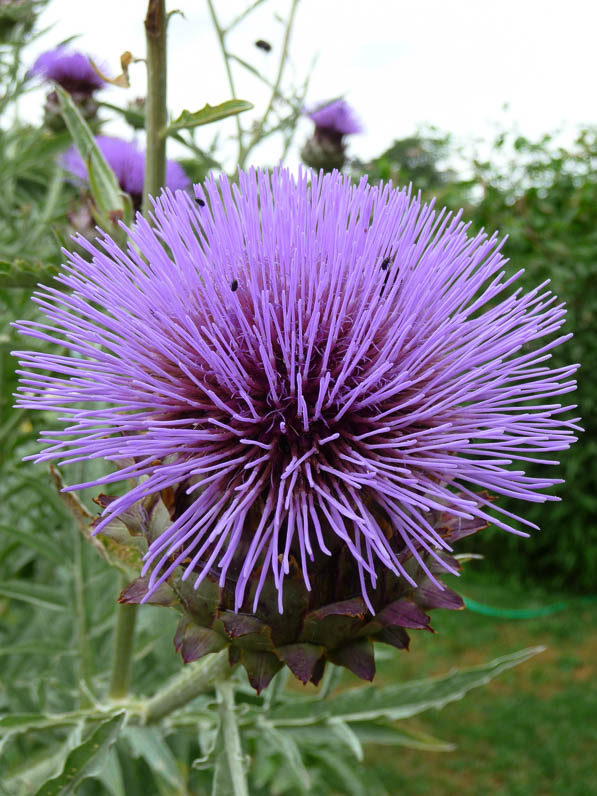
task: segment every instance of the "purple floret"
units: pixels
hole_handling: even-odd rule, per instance
[[[342,99],[338,99],[326,105],[320,106],[307,114],[318,129],[341,135],[357,134],[363,132],[363,128],[356,116],[352,108]]]
[[[114,172],[123,191],[131,195],[135,206],[140,206],[143,190],[145,163],[145,153],[140,150],[134,142],[129,142],[118,138],[105,136],[97,136],[96,141],[101,152]],[[183,169],[177,162],[168,160],[166,164],[166,187],[172,190],[189,188],[190,182]],[[61,157],[64,168],[83,181],[87,181],[87,168],[77,150],[73,146]]]
[[[45,52],[38,57],[31,70],[32,73],[57,83],[71,94],[88,95],[101,88],[105,85],[105,81],[98,75],[92,67],[87,56],[79,52],[70,52],[63,48],[57,49]]]
[[[196,587],[208,575],[235,584],[237,611],[250,597],[255,606],[268,573],[272,574],[281,599],[285,578],[302,577],[308,589],[322,555],[351,556],[358,568],[366,605],[384,567],[413,584],[411,558],[432,582],[437,582],[425,559],[431,555],[434,569],[450,567],[441,553],[451,548],[428,518],[437,510],[458,528],[476,518],[520,535],[511,519],[536,526],[494,505],[489,495],[503,495],[534,502],[557,499],[544,493],[559,479],[526,475],[527,461],[554,464],[553,453],[566,450],[575,439],[576,421],[568,418],[560,397],[575,389],[575,365],[550,369],[551,351],[571,335],[557,335],[566,311],[544,284],[527,293],[510,289],[521,272],[508,275],[497,235],[469,234],[465,221],[389,185],[356,184],[336,174],[249,171],[233,182],[223,175],[196,188],[197,203],[186,193],[165,191],[155,203],[152,224],[140,217],[131,228],[127,253],[105,234],[94,244],[78,238],[87,255],[71,254],[56,287],[41,287],[34,298],[49,320],[18,322],[21,333],[57,346],[53,351],[22,351],[18,406],[56,413],[69,427],[43,434],[45,448],[35,460],[83,461],[97,458],[122,463],[118,471],[70,489],[143,479],[106,507],[98,531],[144,496],[173,487],[181,511],[149,547],[144,564],[152,592],[180,565]]]

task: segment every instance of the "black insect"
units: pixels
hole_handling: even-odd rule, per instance
[[[267,41],[263,40],[260,39],[255,42],[255,46],[267,53],[268,53],[272,50],[272,46]]]
[[[236,292],[236,291],[238,288],[238,281],[235,279],[234,279],[231,284],[231,288],[232,292]]]
[[[384,279],[380,293],[380,297],[383,296],[390,274],[389,268],[391,264],[391,257],[387,257],[383,259],[381,264],[381,268],[385,273]]]
[[[197,197],[195,200],[196,202],[200,207],[204,207],[205,205],[205,201],[202,199]]]

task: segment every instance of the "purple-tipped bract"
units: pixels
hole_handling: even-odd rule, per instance
[[[114,137],[98,136],[96,142],[107,162],[113,170],[122,190],[132,196],[135,206],[140,207],[142,197],[145,166],[145,153],[140,150],[135,143]],[[183,169],[177,162],[168,160],[166,164],[165,186],[173,190],[184,189],[189,186],[190,182]],[[87,168],[77,150],[73,146],[62,156],[62,163],[65,169],[81,180],[87,181]]]
[[[91,65],[87,56],[78,52],[70,52],[64,48],[60,47],[53,50],[42,53],[35,62],[31,70],[31,74],[36,74],[48,80],[54,81],[71,93],[81,95],[90,95],[95,91],[103,87],[105,82]]]
[[[468,235],[465,222],[389,185],[374,187],[338,176],[283,171],[239,173],[238,186],[223,176],[196,189],[198,201],[183,193],[164,192],[155,204],[153,226],[139,216],[126,254],[106,235],[95,244],[78,239],[90,258],[71,253],[59,287],[40,289],[34,298],[49,318],[46,324],[21,320],[20,332],[61,347],[53,352],[21,352],[19,406],[56,412],[69,424],[66,430],[44,434],[46,446],[37,461],[106,459],[120,463],[120,470],[82,487],[144,478],[106,508],[97,531],[145,495],[172,487],[179,509],[171,526],[153,541],[145,558],[152,591],[180,565],[196,585],[207,575],[235,581],[236,609],[251,610],[245,599],[246,583],[258,581],[250,596],[256,605],[264,580],[272,573],[279,595],[294,559],[308,588],[311,561],[341,549],[357,562],[362,593],[369,609],[380,567],[412,581],[402,563],[410,556],[433,583],[436,579],[426,562],[435,556],[438,568],[450,566],[442,552],[450,547],[427,518],[437,510],[463,524],[475,516],[511,531],[511,515],[492,505],[488,493],[541,502],[557,478],[526,476],[524,468],[570,446],[576,428],[558,397],[573,390],[575,366],[549,369],[550,351],[567,338],[554,336],[564,321],[564,309],[543,285],[528,293],[510,289],[519,274],[507,275],[497,236]]]

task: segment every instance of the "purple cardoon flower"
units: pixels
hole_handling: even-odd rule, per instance
[[[346,153],[345,136],[362,132],[362,127],[353,110],[344,100],[340,99],[318,107],[307,114],[315,125],[313,136],[306,141],[301,151],[302,161],[316,170],[323,168],[325,172],[342,168],[346,160]]]
[[[114,172],[122,190],[131,196],[135,208],[140,208],[142,199],[145,167],[145,153],[140,150],[134,142],[129,142],[118,138],[99,135],[96,139],[99,148],[110,166]],[[168,160],[166,164],[166,187],[172,190],[182,190],[188,188],[190,182],[183,169],[177,162]],[[76,148],[72,147],[62,156],[62,163],[65,169],[81,180],[88,181],[87,168]]]
[[[574,390],[574,366],[549,369],[550,351],[570,335],[554,337],[566,312],[543,284],[528,293],[509,290],[521,272],[507,277],[497,236],[469,235],[463,220],[389,185],[374,187],[332,174],[249,171],[235,184],[223,176],[196,187],[196,198],[166,190],[155,202],[152,224],[138,216],[125,253],[105,234],[94,244],[79,238],[90,259],[71,253],[58,287],[42,287],[34,296],[49,320],[18,322],[20,333],[60,346],[54,353],[22,351],[18,406],[60,413],[68,428],[44,433],[45,448],[36,461],[104,459],[119,463],[120,470],[69,490],[144,477],[121,497],[107,499],[97,532],[149,495],[169,492],[172,523],[151,537],[144,563],[149,597],[180,566],[196,588],[208,576],[233,585],[233,610],[255,610],[266,579],[272,578],[282,607],[284,585],[339,589],[349,561],[358,573],[356,584],[371,614],[384,605],[384,572],[427,593],[427,605],[438,571],[453,568],[448,541],[489,520],[514,534],[510,514],[491,503],[490,493],[536,502],[557,499],[544,494],[558,479],[525,475],[524,466],[570,447],[576,426],[556,397]],[[423,627],[411,602],[402,600],[383,621]],[[338,562],[334,579],[320,573],[326,560]],[[354,593],[346,595],[344,615],[355,618]]]
[[[70,93],[79,98],[88,97],[104,86],[105,82],[90,65],[89,58],[80,52],[70,52],[62,47],[42,53],[35,62],[31,70],[32,73],[57,83]]]
[[[328,135],[344,136],[345,135],[361,133],[363,129],[352,108],[342,99],[338,99],[327,104],[321,105],[308,113],[309,118],[313,121],[316,127],[316,131]]]

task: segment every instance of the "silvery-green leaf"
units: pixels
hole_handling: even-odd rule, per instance
[[[29,582],[31,581],[8,580],[0,583],[0,595],[14,599],[30,603],[40,608],[56,611],[62,611],[66,610],[66,605],[61,595],[57,594],[54,588],[40,584]]]
[[[95,775],[95,779],[99,780],[104,786],[111,796],[127,796],[122,769],[115,747],[111,747],[108,751],[104,760]]]
[[[401,723],[396,725],[386,724],[378,722],[353,722],[349,726],[361,742],[381,745],[400,746],[426,751],[441,752],[447,752],[452,751],[456,748],[455,744],[440,740],[426,733],[406,727]]]
[[[185,791],[185,784],[175,758],[172,752],[164,739],[163,733],[156,727],[127,727],[123,734],[129,746],[134,757],[142,757],[148,765],[154,774],[158,775],[168,786],[173,794]]]
[[[200,110],[193,112],[184,109],[177,119],[173,120],[164,132],[168,135],[181,129],[183,129],[206,125],[251,109],[254,107],[251,103],[243,100],[233,99],[214,106],[207,104]]]
[[[364,756],[362,746],[358,736],[346,722],[339,718],[329,718],[327,725],[340,742],[344,743],[350,750],[358,761],[362,763]]]
[[[75,792],[76,788],[84,779],[95,774],[99,765],[109,749],[118,737],[125,718],[124,711],[99,724],[89,738],[71,751],[66,759],[62,773],[47,782],[37,791],[36,796],[66,796]]]
[[[260,729],[275,749],[277,749],[283,756],[293,777],[295,783],[302,793],[308,793],[311,785],[311,778],[303,762],[299,748],[293,738],[282,730],[278,730],[270,726],[265,721]]]
[[[64,557],[63,552],[51,544],[48,544],[47,536],[30,532],[9,526],[3,525],[0,528],[0,536],[8,537],[12,540],[24,545],[35,551],[39,555],[58,565],[64,564]]]
[[[316,699],[299,701],[278,706],[271,711],[268,718],[277,726],[305,725],[318,722],[330,717],[338,717],[348,722],[374,720],[382,718],[395,720],[407,718],[432,708],[441,708],[450,702],[461,698],[471,689],[485,684],[502,672],[528,660],[543,651],[544,647],[533,647],[501,657],[481,665],[459,670],[454,670],[447,675],[378,688],[374,686],[366,686],[345,691],[333,699],[322,701]]]
[[[127,221],[129,210],[115,174],[107,163],[96,142],[94,134],[82,116],[69,94],[57,84],[55,88],[59,100],[62,115],[72,137],[75,145],[84,162],[87,166],[90,186],[93,197],[99,210],[108,219],[113,219],[117,216]]]
[[[82,710],[59,714],[41,714],[28,713],[7,715],[0,718],[0,736],[39,730],[50,729],[76,724],[82,720],[110,720],[116,715],[120,714],[100,713],[96,711],[89,711]]]

